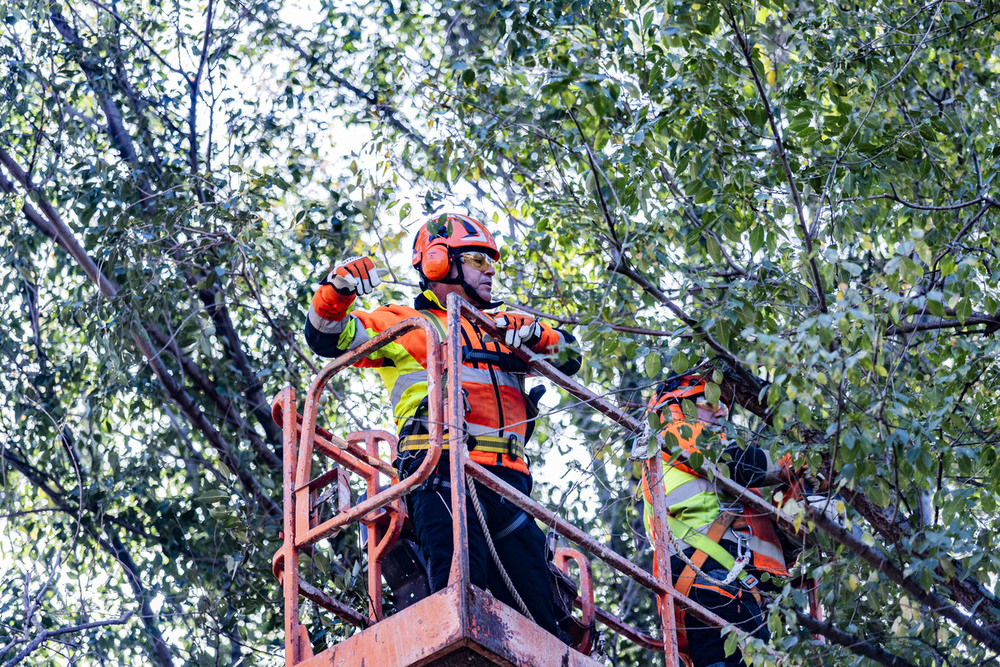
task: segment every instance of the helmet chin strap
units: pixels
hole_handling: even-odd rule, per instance
[[[504,301],[488,301],[484,299],[465,281],[464,276],[460,275],[459,281],[463,288],[469,301],[479,309],[484,310],[496,308],[503,305]]]

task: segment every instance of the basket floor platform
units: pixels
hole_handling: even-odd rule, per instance
[[[335,646],[300,663],[301,667],[494,667],[599,667],[603,664],[573,650],[514,610],[480,589],[456,583],[356,634]]]

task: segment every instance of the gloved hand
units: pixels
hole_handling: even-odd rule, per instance
[[[839,525],[843,526],[846,513],[846,507],[844,502],[836,496],[831,497],[828,493],[810,493],[805,495],[801,502],[810,507],[817,512],[823,514],[828,520]]]
[[[541,341],[543,332],[541,324],[530,316],[517,313],[505,312],[495,317],[495,323],[504,337],[504,343],[509,347],[524,347],[533,348]]]
[[[388,274],[388,270],[376,267],[372,259],[367,257],[351,257],[335,265],[329,270],[321,283],[323,285],[329,284],[341,295],[349,295],[362,296],[373,292],[376,287],[380,285],[384,276]]]

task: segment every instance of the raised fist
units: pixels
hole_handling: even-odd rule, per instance
[[[329,284],[340,294],[362,296],[373,292],[376,287],[380,285],[384,276],[388,274],[388,270],[376,267],[372,259],[367,257],[351,257],[333,266],[328,272],[321,284]]]

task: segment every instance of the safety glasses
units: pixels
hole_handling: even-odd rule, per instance
[[[458,255],[459,261],[479,271],[485,271],[488,267],[493,267],[495,263],[493,259],[484,253],[478,252],[466,252]]]

